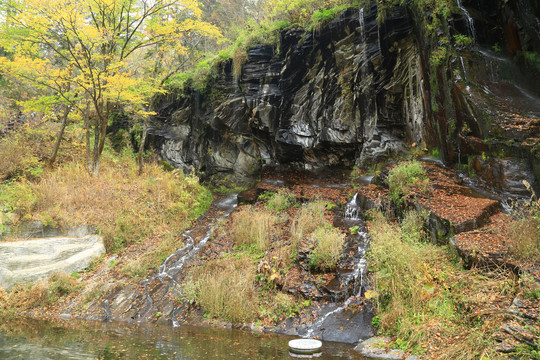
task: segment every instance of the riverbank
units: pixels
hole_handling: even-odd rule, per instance
[[[314,174],[289,170],[267,169],[257,187],[240,194],[241,204],[237,205],[235,195],[217,197],[213,205],[178,242],[178,250],[161,267],[140,278],[129,278],[122,270],[130,260],[159,244],[160,238],[150,238],[145,243],[131,246],[120,256],[108,256],[82,274],[79,280],[86,287],[61,298],[50,306],[20,312],[35,318],[88,319],[104,321],[117,320],[129,323],[149,323],[237,328],[260,333],[281,333],[319,338],[324,340],[356,343],[378,333],[392,336],[386,346],[415,353],[426,359],[451,358],[459,352],[472,359],[482,355],[496,357],[510,352],[515,358],[533,356],[538,332],[533,320],[538,313],[537,282],[508,267],[494,267],[484,262],[471,263],[459,257],[447,234],[455,234],[457,227],[461,234],[478,233],[478,229],[460,225],[468,223],[490,226],[486,216],[499,211],[495,201],[481,197],[466,186],[453,170],[429,163],[421,164],[427,173],[426,189],[411,189],[404,202],[425,206],[424,213],[416,206],[401,211],[397,218],[383,179],[390,172],[384,171],[372,181],[382,185],[364,185],[350,180],[347,174],[327,173]],[[342,254],[334,265],[319,266],[314,263],[319,225],[329,234],[334,230],[345,240]],[[441,200],[448,193],[468,198],[466,208]],[[528,337],[525,341],[516,340],[522,332],[509,330],[509,317],[518,320]],[[363,257],[370,238],[374,239],[369,252],[370,277]],[[367,228],[360,207],[377,207],[369,212]],[[488,242],[477,248],[477,254],[490,249]],[[388,289],[389,282],[402,284],[400,289]],[[255,234],[238,230],[243,230],[255,225]],[[387,215],[386,220],[375,212],[381,210]],[[307,214],[307,224],[301,218]],[[508,262],[514,261],[508,253]]]

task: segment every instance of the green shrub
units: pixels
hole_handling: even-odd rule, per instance
[[[7,209],[17,213],[20,217],[24,217],[32,212],[36,205],[36,196],[34,193],[32,184],[25,179],[19,179],[21,180],[13,181],[8,183],[0,184],[0,203]]]
[[[455,36],[454,34],[454,39],[455,43],[459,46],[467,46],[471,45],[474,41],[474,39],[468,36],[461,34],[456,34]]]
[[[269,210],[276,212],[280,212],[292,206],[296,203],[296,199],[294,195],[289,190],[281,189],[276,192],[267,195],[262,197],[267,199],[266,206]]]
[[[390,170],[387,180],[390,192],[391,199],[397,206],[401,206],[405,198],[408,197],[413,189],[425,189],[429,181],[425,175],[425,171],[421,163],[417,161],[407,161],[399,164]]]
[[[309,257],[310,264],[313,268],[325,271],[328,270],[335,270],[343,254],[343,249],[345,241],[345,234],[341,233],[341,231],[335,228],[326,226],[317,228],[313,233],[313,238],[316,242],[315,248],[314,248]]]
[[[523,58],[525,63],[525,64],[539,72],[540,72],[540,54],[535,52],[534,52],[523,51],[518,53],[518,56]]]

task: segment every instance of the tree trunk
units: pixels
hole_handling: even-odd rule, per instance
[[[103,102],[98,100],[94,100],[94,107],[96,110],[96,118],[95,122],[94,135],[94,146],[91,167],[91,171],[92,175],[97,176],[99,173],[99,161],[105,145],[107,127],[108,123],[109,106],[107,103],[105,112]]]
[[[92,154],[92,159],[90,164],[89,165],[90,173],[95,176],[98,175],[99,169],[99,156],[98,152],[100,141],[100,137],[101,133],[100,128],[101,123],[99,115],[95,115],[94,128],[94,142]]]
[[[67,124],[67,122],[71,108],[69,105],[64,105],[64,113],[63,115],[61,127],[59,131],[53,151],[53,152],[49,161],[49,167],[53,165],[56,159],[60,144]]]
[[[143,126],[143,132],[141,136],[141,139],[139,147],[138,154],[139,175],[143,174],[144,167],[144,163],[143,154],[147,135],[148,129],[147,120],[145,119]]]
[[[91,165],[91,161],[90,140],[90,121],[89,104],[87,103],[86,109],[84,113],[84,124],[86,135],[86,156],[87,172],[92,173]]]

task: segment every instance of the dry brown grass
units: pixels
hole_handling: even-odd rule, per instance
[[[9,134],[0,140],[0,179],[22,176],[32,179],[39,178],[45,165],[45,162],[51,155],[56,137],[60,124],[51,122],[47,122],[30,126],[26,125],[16,131],[7,133]],[[84,153],[82,141],[77,140],[81,138],[81,129],[74,127],[68,127],[64,135],[65,140],[62,144],[58,156],[58,161],[61,162],[80,158]]]
[[[2,290],[0,294],[0,308],[8,309],[27,310],[53,303],[61,297],[69,294],[80,289],[80,285],[76,279],[63,272],[57,272],[49,277],[48,279],[42,280],[31,286],[27,287],[21,285],[17,285],[8,293]]]
[[[509,227],[510,249],[514,256],[523,261],[531,261],[536,262],[540,261],[540,199],[538,199],[529,181],[523,180],[523,185],[530,191],[531,195],[529,199],[525,201],[509,201],[513,211],[514,220]]]
[[[343,249],[345,241],[345,234],[341,233],[338,229],[326,226],[317,228],[313,233],[313,238],[317,244],[309,256],[311,266],[319,270],[328,271],[335,270],[343,254]]]
[[[78,163],[69,163],[43,176],[41,181],[27,185],[34,197],[27,200],[30,204],[19,208],[30,211],[33,217],[41,218],[45,217],[60,227],[68,227],[81,224],[90,224],[99,228],[108,252],[115,252],[130,244],[153,235],[164,235],[175,236],[186,228],[190,221],[199,215],[210,203],[211,195],[199,185],[197,178],[184,176],[179,172],[165,172],[157,165],[149,163],[143,175],[138,175],[136,163],[129,154],[118,157],[103,155],[100,175],[96,177],[89,175],[84,166]]]
[[[316,200],[303,205],[292,222],[291,231],[291,238],[293,242],[293,247],[297,248],[298,244],[316,229],[329,224],[327,219],[325,217],[325,211],[326,203],[321,200]]]
[[[423,233],[418,231],[423,215],[412,212],[407,215],[408,219],[401,224],[401,228],[385,219],[380,213],[375,213],[374,218],[369,225],[370,234],[372,239],[369,252],[369,264],[373,269],[372,278],[376,291],[367,295],[374,298],[377,310],[376,322],[381,329],[395,336],[400,347],[421,353],[426,350],[426,344],[433,348],[426,358],[441,359],[479,359],[482,354],[487,358],[492,358],[491,346],[494,341],[492,335],[503,322],[505,311],[516,294],[516,279],[510,271],[502,269],[496,271],[481,269],[464,270],[452,264],[453,257],[448,250],[422,241]]]
[[[522,260],[536,261],[540,261],[540,219],[536,219],[531,216],[527,216],[513,221],[509,228],[510,242],[509,244],[512,252],[516,257]]]
[[[4,289],[0,286],[0,309],[4,307],[7,300],[7,296],[8,296]]]
[[[185,296],[195,299],[209,316],[221,318],[233,322],[245,322],[254,320],[258,314],[258,297],[255,285],[255,278],[256,268],[251,257],[240,255],[235,257],[226,257],[208,261],[203,265],[191,271],[191,280],[187,282],[184,291]]]
[[[0,178],[10,178],[15,176],[19,173],[21,173],[30,166],[34,166],[38,164],[38,158],[34,156],[29,143],[20,143],[16,140],[7,138],[0,142]]]
[[[245,206],[234,214],[231,224],[231,234],[236,245],[250,245],[255,244],[260,251],[266,250],[270,243],[272,232],[272,226],[277,222],[277,217],[271,213],[264,210],[259,210],[251,206]]]
[[[242,47],[239,47],[235,49],[233,56],[233,74],[237,77],[241,75],[242,69],[243,64],[247,61],[248,57],[247,52],[246,50],[241,48]]]

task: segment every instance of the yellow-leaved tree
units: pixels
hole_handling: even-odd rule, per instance
[[[197,0],[1,0],[0,20],[0,46],[6,54],[0,57],[0,70],[4,76],[31,83],[42,89],[49,100],[43,102],[49,104],[56,102],[63,104],[64,115],[75,109],[83,115],[86,131],[88,171],[94,174],[99,172],[99,160],[104,147],[110,111],[117,105],[125,105],[130,108],[142,119],[152,114],[149,104],[152,95],[163,91],[160,76],[149,52],[183,52],[182,40],[187,36],[220,37],[220,31],[214,26],[201,20],[201,12]]]

